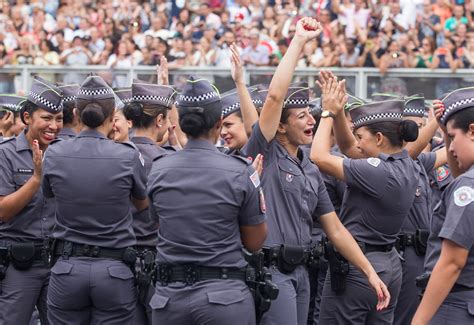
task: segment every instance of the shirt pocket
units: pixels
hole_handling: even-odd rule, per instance
[[[32,176],[34,174],[14,174],[13,177],[13,181],[15,185],[15,191],[22,187]]]
[[[222,305],[226,306],[244,301],[245,299],[249,298],[249,292],[246,290],[238,290],[235,289],[231,290],[226,290],[210,292],[207,293],[209,304],[215,304]]]
[[[286,159],[280,159],[278,163],[280,177],[280,181],[284,190],[298,195],[301,191],[301,186],[304,177],[300,169],[294,164],[290,161]]]

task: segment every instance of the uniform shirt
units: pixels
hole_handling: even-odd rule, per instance
[[[443,239],[448,239],[469,251],[467,261],[456,283],[472,288],[474,288],[474,251],[473,247],[474,239],[474,165],[469,170],[455,179],[444,191],[442,195],[442,199],[437,205],[433,215],[425,262],[425,271],[431,272],[440,256]]]
[[[137,246],[156,247],[158,238],[157,235],[158,225],[157,221],[152,219],[150,216],[149,209],[138,212],[136,208],[132,205],[131,205],[133,216],[133,228],[137,242]],[[162,148],[150,139],[145,137],[133,137],[131,140],[139,150],[143,158],[145,167],[145,171],[147,178],[151,170],[153,161],[158,158],[169,153],[168,151]]]
[[[314,223],[320,216],[334,211],[319,170],[308,158],[301,149],[298,153],[299,159],[291,157],[283,146],[275,139],[268,143],[262,133],[259,124],[257,123],[247,144],[243,149],[245,156],[255,157],[260,153],[264,155],[264,161],[262,183],[267,203],[268,229],[268,234],[265,245],[269,247],[278,246],[282,244],[299,245],[308,248],[311,244],[311,235]]]
[[[416,164],[409,156],[406,150],[390,155],[382,153],[379,158],[357,159],[344,159],[343,166],[347,187],[341,210],[341,220],[354,237],[358,240],[368,244],[377,245],[394,244],[406,216],[414,201],[416,188],[418,184],[416,176]]]
[[[190,139],[183,150],[167,155],[155,160],[149,177],[148,192],[151,216],[159,221],[157,253],[157,263],[183,264],[192,263],[206,266],[223,267],[242,267],[246,265],[241,251],[242,247],[239,227],[261,224],[265,219],[264,208],[258,204],[263,199],[259,197],[260,188],[258,175],[250,164],[240,157],[228,156],[218,151],[214,145],[206,141]]]
[[[34,242],[41,243],[51,232],[54,220],[54,201],[44,197],[43,192],[40,188],[29,203],[9,222],[5,223],[0,223],[0,236],[3,240],[19,242]],[[15,192],[21,188],[31,177],[34,171],[34,166],[32,158],[32,153],[24,131],[16,137],[5,139],[0,145],[0,196],[6,196]]]
[[[446,186],[452,183],[453,177],[447,163],[435,169],[428,171],[429,173],[430,182],[432,193],[432,210],[434,210],[435,206],[441,199],[442,193]],[[431,142],[432,152],[439,150],[444,150],[444,141],[441,139],[433,138]]]
[[[113,248],[122,248],[134,245],[136,241],[132,227],[132,215],[130,207],[130,196],[139,199],[146,199],[146,180],[145,169],[138,151],[129,143],[116,143],[94,130],[87,130],[80,133],[76,138],[66,141],[60,141],[51,145],[45,156],[43,164],[43,191],[47,197],[55,197],[57,206],[55,226],[52,237],[77,243]]]
[[[72,128],[62,128],[59,132],[57,136],[57,137],[61,139],[66,140],[73,138],[74,138],[78,135],[77,134]]]
[[[402,233],[412,234],[418,229],[423,229],[428,230],[431,222],[432,208],[431,210],[432,202],[432,197],[428,174],[434,167],[436,160],[436,154],[431,152],[429,153],[421,153],[416,161],[418,165],[417,167],[418,172],[416,176],[418,183],[415,194],[415,199],[406,219],[403,224],[402,229]]]

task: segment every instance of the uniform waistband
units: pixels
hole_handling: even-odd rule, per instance
[[[215,279],[220,279],[224,280],[231,279],[240,280],[245,282],[253,279],[249,278],[250,274],[245,269],[212,267],[195,265],[181,265],[159,264],[156,270],[156,281],[162,285],[165,286],[170,283],[175,282],[182,282],[188,285],[192,285],[199,281]]]

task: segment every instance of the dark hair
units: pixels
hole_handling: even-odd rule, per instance
[[[221,117],[222,113],[221,103],[219,102],[208,105],[203,113],[191,112],[185,108],[179,109],[179,123],[182,130],[185,134],[193,138],[195,138],[208,133],[210,129],[214,127]]]
[[[113,114],[115,107],[114,101],[107,99],[108,100],[85,101],[81,100],[77,102],[77,108],[82,122],[87,126],[91,128],[96,128],[103,124],[104,121]]]
[[[150,126],[158,115],[162,114],[165,119],[167,115],[170,108],[160,105],[144,105],[140,103],[132,102],[123,107],[123,114],[127,120],[131,120],[135,128],[146,128]]]
[[[64,125],[68,124],[72,124],[74,120],[74,116],[73,112],[75,105],[75,103],[71,103],[70,105],[69,103],[63,105],[63,123]]]
[[[470,125],[474,123],[474,107],[468,107],[470,108],[463,109],[457,112],[450,116],[447,122],[451,121],[452,119],[453,123],[452,127],[458,129],[460,129],[465,133],[469,131]]]
[[[393,147],[403,147],[403,141],[410,142],[416,141],[418,137],[418,125],[414,121],[410,120],[404,120],[400,122],[391,121],[383,122],[378,122],[364,126],[374,135],[379,132],[386,136]]]
[[[288,109],[283,109],[282,112],[280,120],[280,123],[287,123],[288,119],[290,115],[290,110]]]
[[[27,124],[24,118],[24,113],[27,112],[30,116],[32,115],[34,111],[38,110],[39,107],[35,104],[29,100],[26,100],[20,110],[20,117],[22,121],[25,125]]]

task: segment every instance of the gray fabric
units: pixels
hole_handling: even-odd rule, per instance
[[[140,199],[146,198],[146,178],[145,171],[139,151],[131,144],[125,143],[115,143],[96,131],[88,130],[80,133],[76,138],[66,141],[60,141],[50,146],[44,157],[42,189],[47,197],[55,197],[57,205],[56,223],[53,233],[54,238],[70,241],[76,243],[94,245],[113,248],[121,248],[133,246],[136,242],[132,227],[132,215],[130,207],[130,196]]]
[[[394,316],[394,312],[402,281],[401,263],[397,252],[394,249],[389,252],[373,252],[366,254],[368,259],[383,282],[386,284],[391,296],[391,300],[387,309],[380,311],[376,311],[377,299],[376,293],[368,283],[367,278],[354,267],[351,265],[347,279],[345,292],[341,295],[337,295],[332,291],[330,281],[330,274],[328,271],[323,290],[319,323],[323,325],[353,324],[370,325],[392,324]]]
[[[22,108],[22,104],[26,101],[27,97],[19,96],[11,94],[0,94],[0,109],[6,109],[13,112],[17,112]]]
[[[132,324],[137,295],[133,274],[130,268],[122,262],[113,260],[88,258],[83,257],[79,258],[72,257],[67,260],[59,259],[51,269],[51,276],[48,293],[48,319],[53,324]]]
[[[394,244],[406,216],[414,201],[417,184],[416,165],[405,150],[392,155],[380,154],[379,158],[357,159],[344,159],[344,173],[347,185],[348,185],[341,210],[341,220],[346,227],[357,240],[374,245]]]
[[[157,285],[155,293],[150,303],[153,310],[153,325],[159,325],[167,324],[180,325],[200,324],[215,325],[255,325],[255,315],[253,299],[247,286],[243,281],[235,280],[206,280],[187,287],[184,287],[178,283],[172,284],[165,287]]]
[[[468,291],[464,292],[461,292],[449,294],[445,301],[440,307],[437,312],[432,319],[429,324],[432,325],[470,325],[474,324],[474,291]]]
[[[283,244],[299,245],[307,247],[311,246],[311,234],[314,223],[320,216],[334,211],[319,170],[300,149],[300,162],[290,157],[284,147],[275,140],[268,144],[257,123],[247,144],[242,150],[245,157],[250,156],[254,158],[260,153],[265,155],[262,180],[267,205],[268,225],[268,233],[265,246],[271,247]]]
[[[17,242],[27,242],[32,241],[38,243],[42,243],[45,238],[50,235],[54,220],[54,201],[43,197],[43,192],[40,188],[31,201],[8,223],[0,223],[0,235],[2,240]],[[32,153],[24,132],[17,137],[6,140],[0,145],[0,196],[5,196],[14,193],[30,179],[33,174],[34,168],[32,157]]]
[[[279,294],[277,299],[272,301],[270,310],[264,314],[261,323],[263,325],[275,325],[279,324],[283,325],[290,324],[306,325],[307,321],[310,295],[309,280],[307,269],[303,266],[299,266],[290,274],[284,274],[280,272],[276,268],[272,268],[272,281],[279,287]]]
[[[226,155],[218,151],[214,145],[206,141],[190,139],[183,150],[157,159],[153,165],[148,184],[148,194],[150,201],[150,210],[152,218],[159,221],[157,256],[157,263],[197,263],[205,266],[242,268],[246,265],[241,250],[242,244],[238,227],[256,225],[265,221],[265,215],[261,211],[259,194],[260,190],[258,175],[248,161],[239,157]]]
[[[73,129],[69,128],[62,128],[57,135],[57,138],[64,140],[66,140],[74,138],[78,135],[77,134]]]
[[[29,324],[31,318],[36,305],[39,315],[42,325],[47,325],[47,309],[46,300],[48,288],[49,276],[49,268],[46,268],[42,262],[36,261],[28,271],[17,271],[10,263],[4,280],[0,281],[0,324],[12,324],[25,325]]]

